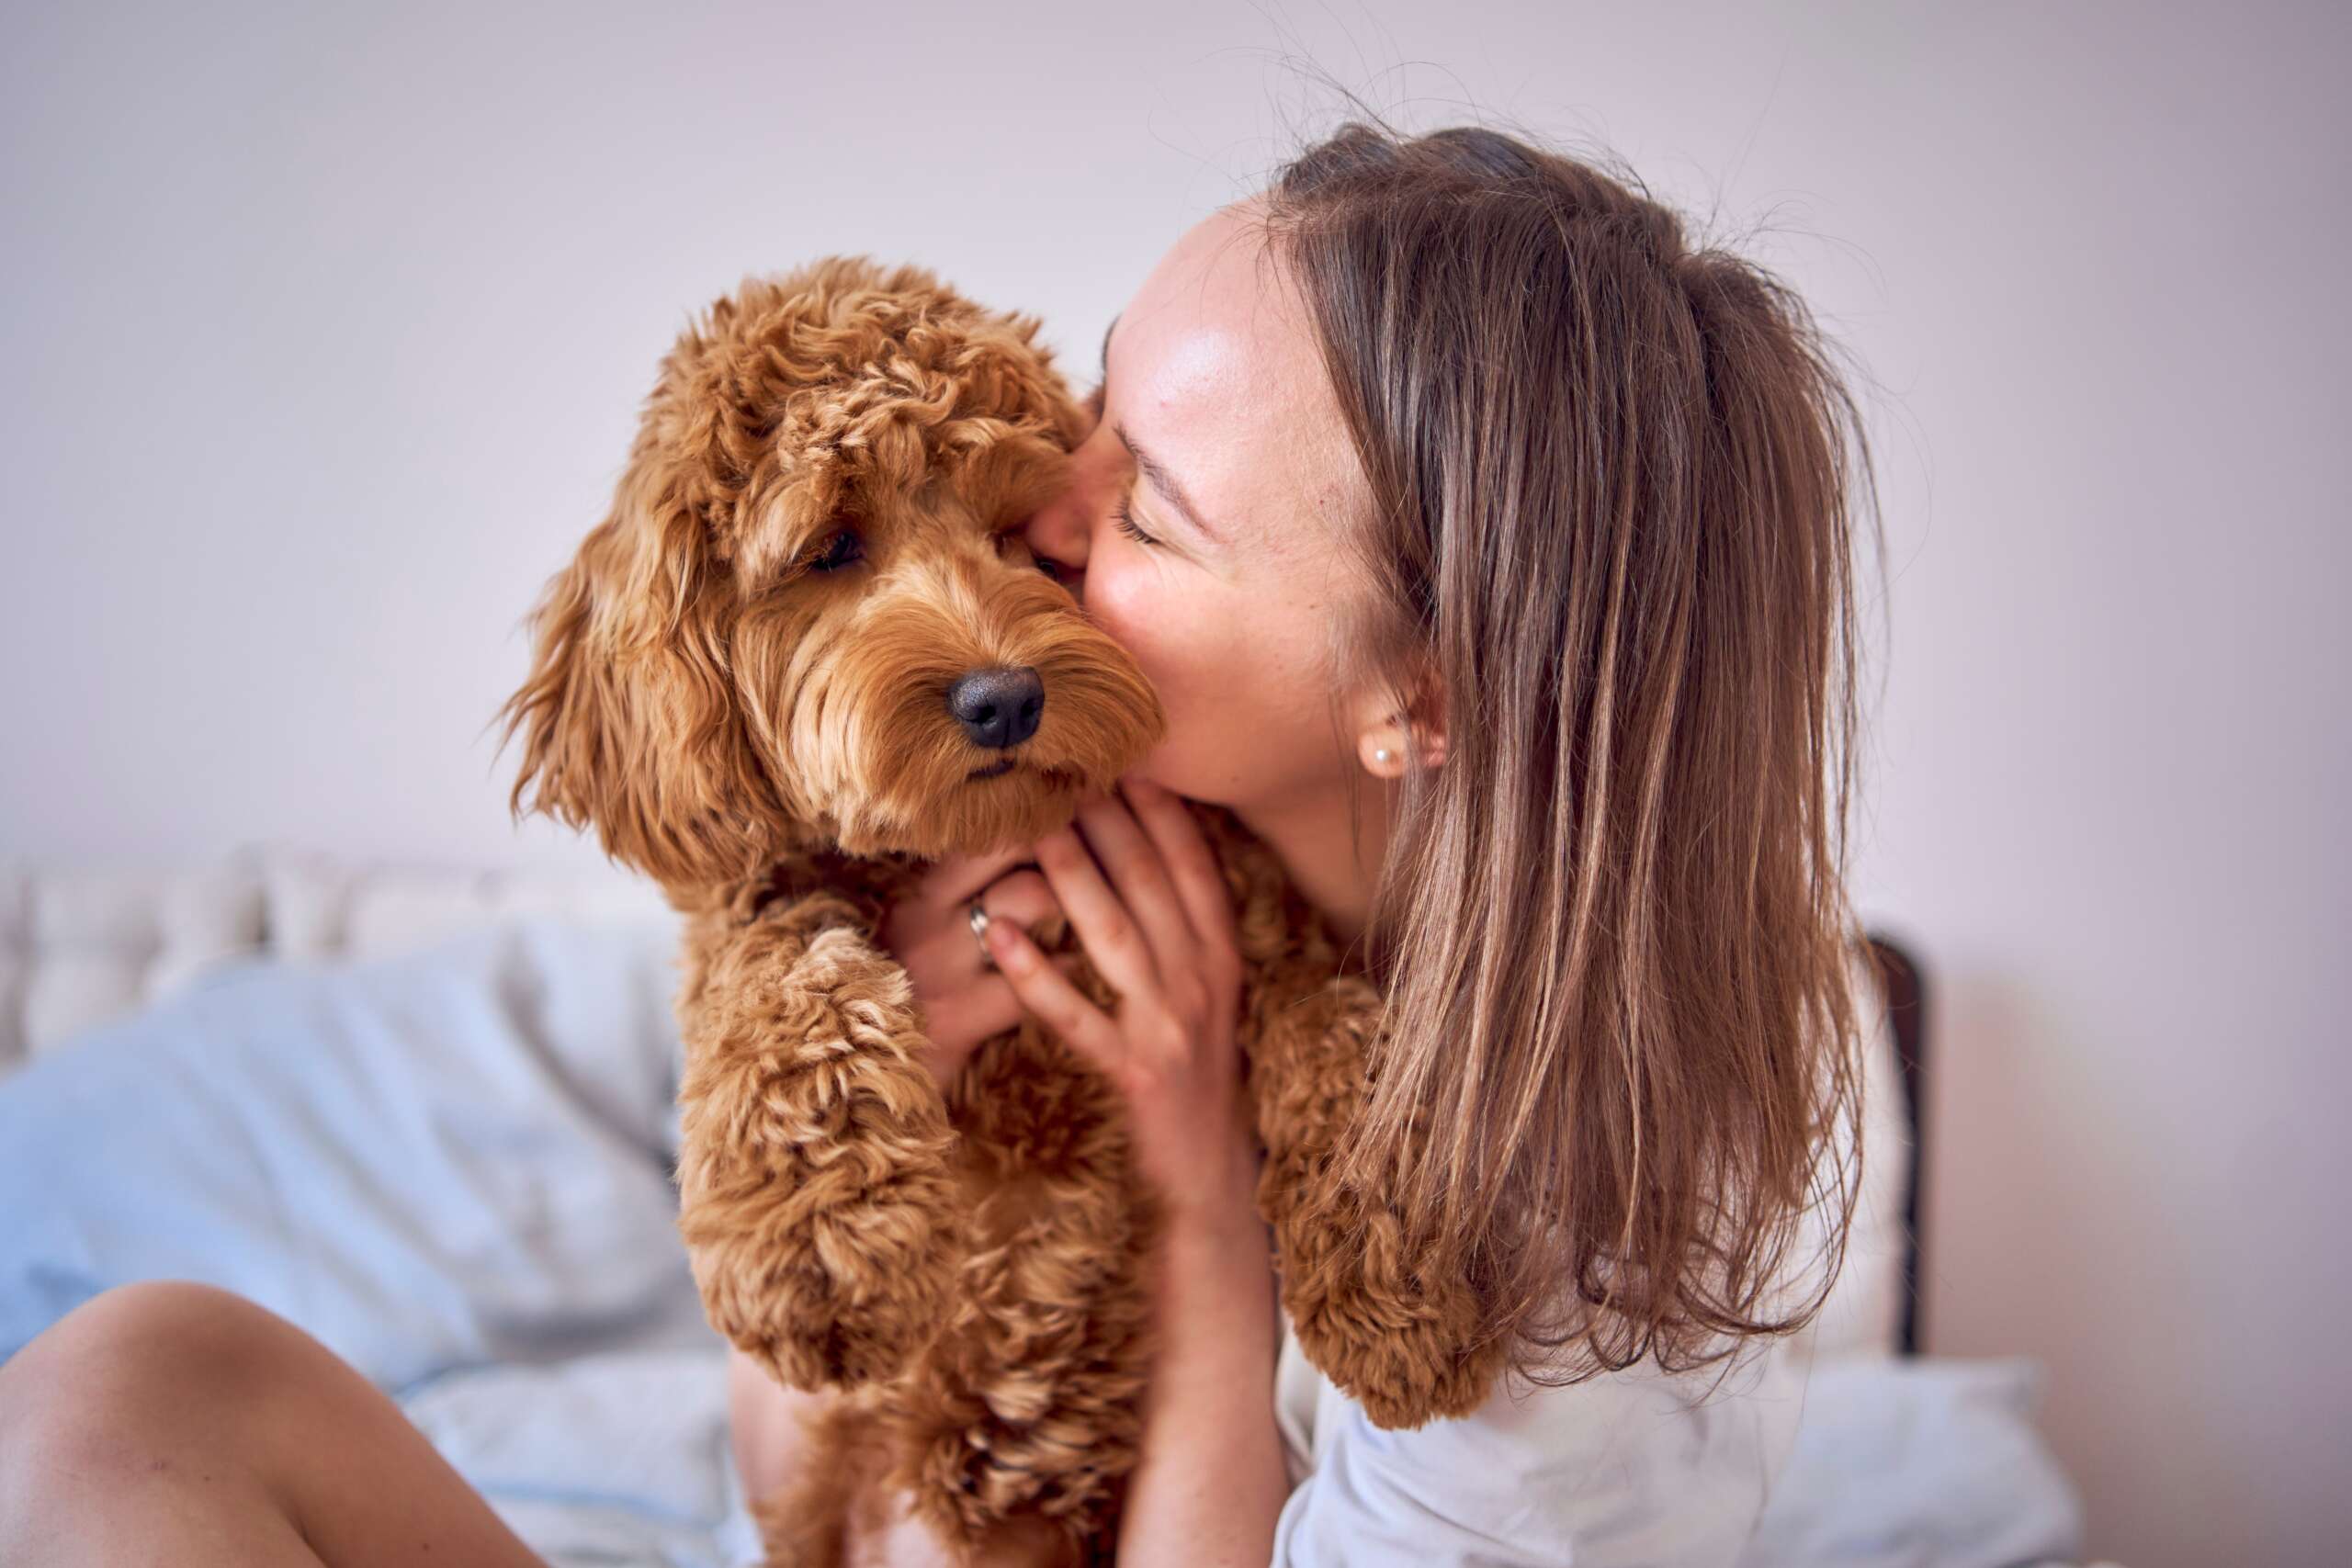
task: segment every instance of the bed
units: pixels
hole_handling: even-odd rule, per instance
[[[0,874],[0,1359],[96,1291],[141,1278],[193,1278],[239,1291],[306,1327],[385,1389],[524,1537],[558,1568],[718,1568],[744,1544],[742,1506],[727,1461],[723,1347],[706,1325],[674,1232],[675,1039],[668,1011],[675,920],[648,886],[614,875],[535,876],[375,864],[265,845],[198,872],[156,874],[17,865]],[[1876,932],[1856,953],[1873,1029],[1866,1191],[1846,1274],[1822,1318],[1800,1440],[1743,1561],[1757,1565],[2016,1564],[2074,1561],[2080,1550],[2080,1506],[2031,1423],[2042,1373],[2027,1359],[1958,1360],[1918,1354],[1920,1138],[1929,1062],[1922,969],[1904,943]]]

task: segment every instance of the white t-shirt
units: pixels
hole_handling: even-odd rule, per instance
[[[1276,1374],[1275,1416],[1292,1488],[1279,1518],[1271,1568],[1730,1568],[1757,1524],[1767,1492],[1793,1443],[1812,1349],[1811,1329],[1754,1354],[1715,1386],[1717,1369],[1670,1379],[1651,1370],[1620,1372],[1566,1388],[1501,1388],[1473,1416],[1404,1431],[1383,1431],[1303,1357],[1284,1319]],[[719,1534],[722,1562],[748,1568],[765,1560],[732,1461],[725,1467],[729,1504]]]
[[[1280,1515],[1271,1568],[1610,1568],[1631,1564],[1730,1568],[1757,1525],[1769,1490],[1793,1446],[1812,1353],[1812,1330],[1755,1348],[1725,1376],[1719,1366],[1670,1378],[1648,1365],[1565,1387],[1536,1387],[1514,1379],[1469,1416],[1408,1430],[1383,1430],[1303,1357],[1284,1322],[1275,1382],[1276,1417],[1294,1488]]]

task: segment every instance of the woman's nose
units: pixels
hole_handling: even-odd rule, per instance
[[[1073,485],[1031,516],[1023,528],[1022,537],[1042,570],[1077,591],[1076,579],[1082,574],[1087,558],[1089,532],[1078,487]]]

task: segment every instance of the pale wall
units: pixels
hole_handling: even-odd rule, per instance
[[[1893,654],[1859,852],[1864,909],[1917,942],[1938,987],[1930,1340],[1939,1351],[2038,1354],[2054,1375],[2047,1427],[2090,1497],[2095,1548],[2142,1566],[2339,1558],[2352,1538],[2343,1206],[2347,905],[2346,358],[2346,14],[2340,6],[1345,5],[662,7],[386,6],[374,17],[249,1],[208,6],[16,8],[1,56],[0,519],[10,545],[0,578],[0,852],[82,861],[205,860],[261,836],[459,864],[582,860],[556,832],[510,829],[484,723],[522,668],[521,613],[607,497],[654,362],[689,310],[751,271],[838,249],[924,260],[982,298],[1044,311],[1053,341],[1080,360],[1159,251],[1196,215],[1248,188],[1318,104],[1272,57],[1294,48],[1424,126],[1481,109],[1609,147],[1787,274],[1869,367],[1893,562]]]

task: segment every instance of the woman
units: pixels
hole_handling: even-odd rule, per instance
[[[1122,1564],[1731,1562],[1794,1430],[1805,1325],[1834,1272],[1851,1195],[1855,1042],[1842,880],[1854,667],[1844,444],[1854,416],[1798,301],[1735,256],[1687,251],[1674,216],[1583,165],[1483,130],[1404,139],[1351,125],[1180,240],[1114,323],[1073,486],[1030,523],[1028,546],[1158,682],[1170,731],[1123,790],[1036,845],[942,863],[885,928],[926,1010],[941,1075],[1025,1010],[1058,1028],[1127,1094],[1142,1160],[1168,1199],[1158,1365],[1122,1539]],[[107,1292],[26,1348],[0,1377],[0,1457],[24,1411],[45,1411],[40,1461],[0,1463],[0,1556],[13,1562],[531,1563],[532,1556],[377,1390],[297,1328],[220,1292],[153,1285]],[[1174,794],[1227,805],[1262,837],[1386,990],[1390,1041],[1354,1155],[1436,1232],[1454,1238],[1515,1358],[1514,1376],[1471,1418],[1384,1434],[1302,1360],[1281,1325],[1239,1106],[1232,912]],[[737,1368],[737,1466],[754,1496],[789,1470],[797,1397]],[[1123,998],[1115,1018],[1089,1006],[1022,931],[1058,907]],[[933,1557],[903,1523],[870,1551],[895,1562]]]
[[[927,1007],[942,1072],[1027,1010],[1078,1044],[1126,1090],[1144,1158],[1170,1201],[1157,1367],[1121,1563],[1730,1562],[1794,1428],[1799,1365],[1786,1351],[1702,1403],[1726,1353],[1807,1319],[1841,1242],[1851,1150],[1826,1136],[1854,1109],[1842,848],[1851,653],[1840,392],[1791,298],[1732,256],[1687,254],[1673,216],[1575,163],[1479,130],[1406,141],[1352,126],[1182,238],[1113,323],[1073,488],[1030,523],[1028,543],[1157,682],[1171,728],[1117,798],[1089,802],[1071,829],[996,857],[944,862],[885,931]],[[1411,1434],[1379,1434],[1281,1336],[1237,1089],[1236,955],[1222,886],[1172,792],[1234,808],[1385,982],[1395,1023],[1363,1145],[1464,1252],[1533,1379],[1582,1380]],[[755,1493],[788,1471],[797,1404],[738,1359],[738,1464]],[[1123,998],[1116,1019],[1091,1006],[1021,931],[1058,907]],[[1414,1143],[1402,1129],[1419,1106],[1443,1133]],[[893,1561],[925,1555],[903,1525]],[[976,947],[966,906],[990,916]],[[1797,1228],[1814,1196],[1828,1222]]]

